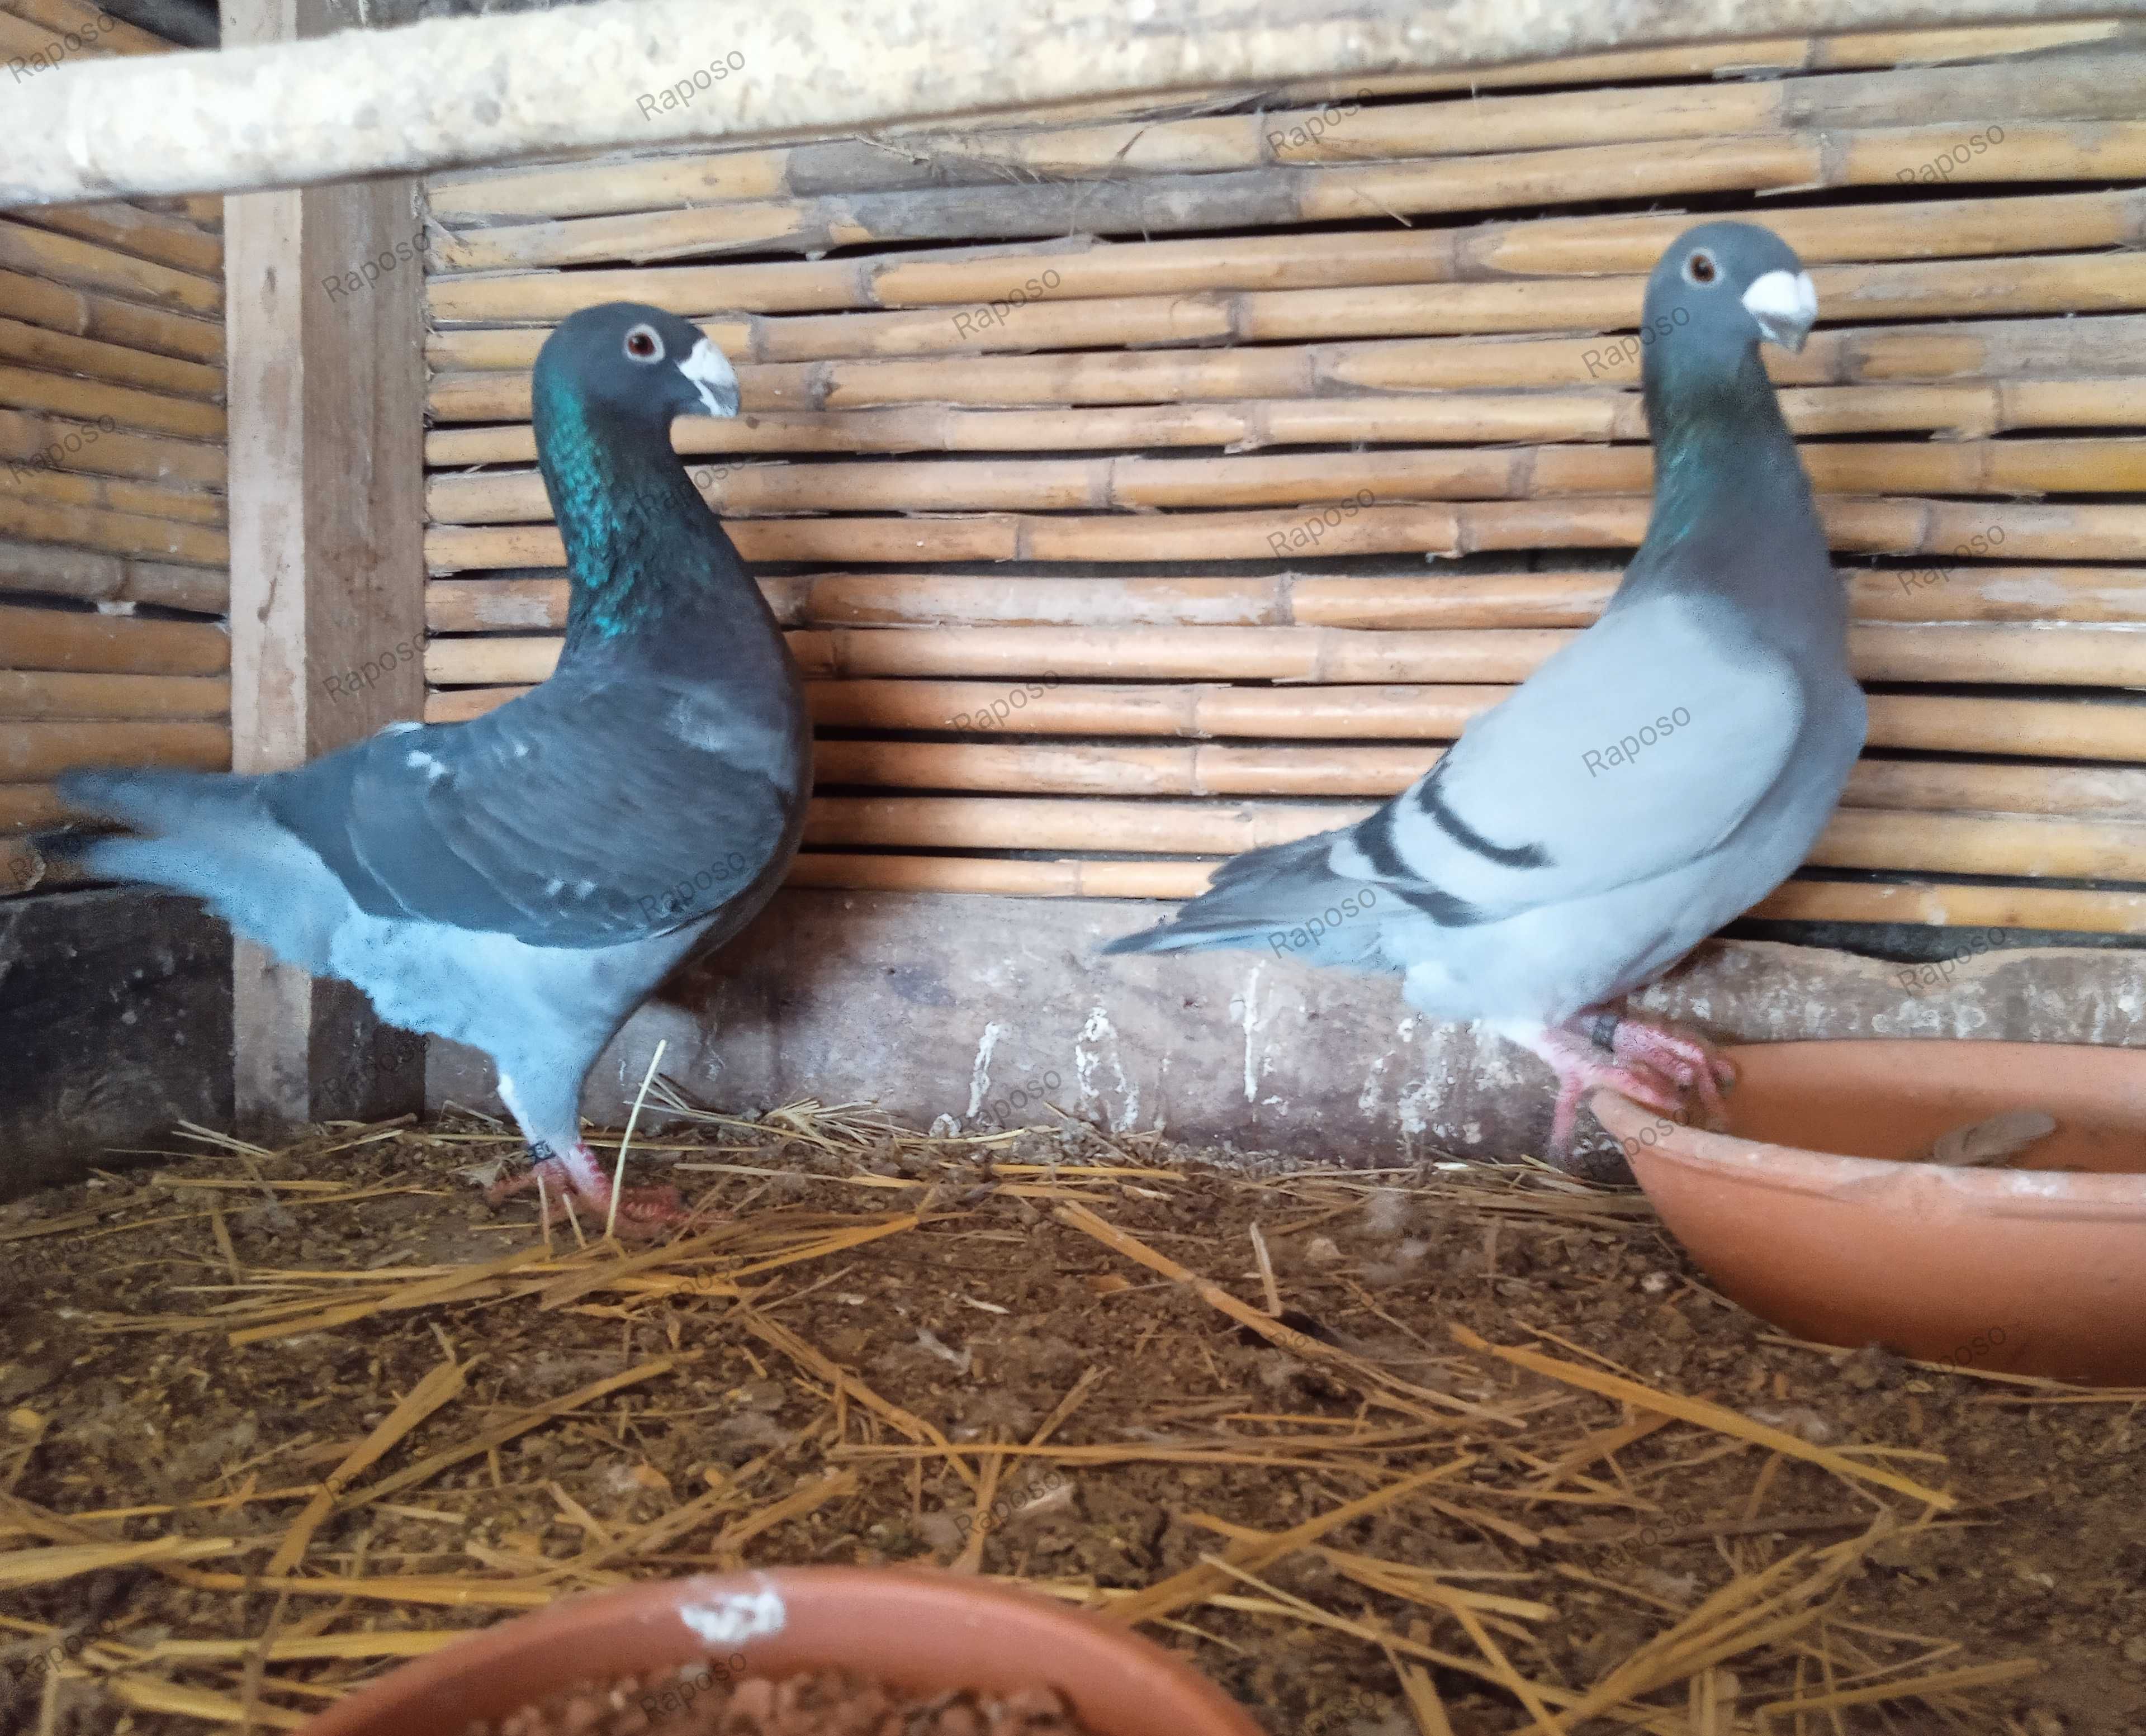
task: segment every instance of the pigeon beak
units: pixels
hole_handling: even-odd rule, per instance
[[[1750,285],[1741,299],[1764,337],[1792,353],[1799,352],[1817,317],[1818,305],[1814,287],[1808,272],[1776,270],[1763,274]]]
[[[708,416],[722,419],[737,415],[741,402],[739,385],[735,372],[721,351],[707,337],[702,337],[690,353],[677,363],[680,371],[695,387]]]

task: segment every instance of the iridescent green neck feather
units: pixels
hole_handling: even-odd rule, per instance
[[[1714,503],[1733,497],[1746,510],[1755,505],[1749,491],[1808,492],[1774,392],[1754,347],[1746,345],[1733,360],[1714,347],[1694,345],[1664,347],[1645,380],[1645,409],[1654,450],[1654,504],[1646,545],[1658,556],[1692,532]]]
[[[654,629],[696,589],[687,577],[707,571],[710,542],[728,544],[669,445],[667,431],[586,401],[569,379],[539,371],[533,402],[539,461],[565,547],[571,581],[565,656],[586,646]]]

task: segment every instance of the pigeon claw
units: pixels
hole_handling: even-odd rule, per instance
[[[1711,1130],[1719,1130],[1727,1125],[1727,1112],[1721,1093],[1736,1084],[1735,1065],[1703,1038],[1671,1025],[1616,1015],[1610,1040],[1611,1053],[1619,1061],[1641,1065],[1673,1081],[1681,1095],[1695,1095],[1704,1123]]]
[[[536,1190],[544,1200],[546,1221],[554,1225],[576,1220],[584,1232],[602,1233],[607,1223],[621,1237],[655,1238],[691,1218],[679,1190],[670,1186],[641,1186],[618,1189],[614,1222],[612,1181],[585,1145],[577,1145],[567,1157],[543,1156],[520,1174],[505,1178],[487,1190],[487,1202],[496,1206],[520,1194]]]
[[[1557,1074],[1560,1088],[1553,1117],[1549,1156],[1562,1168],[1570,1158],[1579,1108],[1587,1094],[1596,1089],[1608,1088],[1663,1115],[1675,1115],[1682,1110],[1684,1094],[1671,1077],[1644,1061],[1618,1058],[1574,1031],[1555,1028],[1543,1031],[1535,1050]]]

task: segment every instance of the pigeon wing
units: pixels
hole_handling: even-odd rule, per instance
[[[1504,703],[1470,724],[1442,762],[1392,803],[1336,836],[1328,866],[1342,877],[1380,881],[1439,920],[1480,921],[1596,894],[1677,868],[1717,849],[1746,820],[1782,775],[1805,710],[1799,681],[1785,657],[1737,637],[1707,603],[1671,595],[1615,609],[1547,661]]]
[[[771,692],[759,705],[718,705],[643,676],[631,684],[550,682],[469,723],[391,729],[349,750],[265,781],[264,793],[277,819],[316,851],[369,914],[510,935],[534,945],[586,949],[622,944],[706,917],[748,887],[794,845],[802,793],[793,786],[798,721]]]

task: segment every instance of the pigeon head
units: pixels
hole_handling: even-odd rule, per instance
[[[661,634],[668,613],[707,593],[711,574],[749,593],[751,607],[762,606],[731,545],[673,448],[670,426],[679,416],[736,417],[741,402],[736,377],[721,352],[694,325],[675,315],[641,303],[614,302],[578,311],[554,330],[538,354],[532,383],[532,409],[538,460],[571,577],[565,661],[594,639],[614,639],[637,627]]]
[[[722,352],[691,323],[676,315],[641,303],[611,302],[581,310],[562,322],[546,340],[536,362],[536,392],[540,400],[569,394],[588,409],[628,423],[646,422],[665,429],[677,416],[736,417],[741,397],[736,376]]]
[[[1717,222],[1687,229],[1669,248],[1649,278],[1644,300],[1642,337],[1647,352],[1644,368],[1652,373],[1659,353],[1669,347],[1689,353],[1708,352],[1739,360],[1764,340],[1799,352],[1818,312],[1814,287],[1795,252],[1768,229],[1742,222]]]

